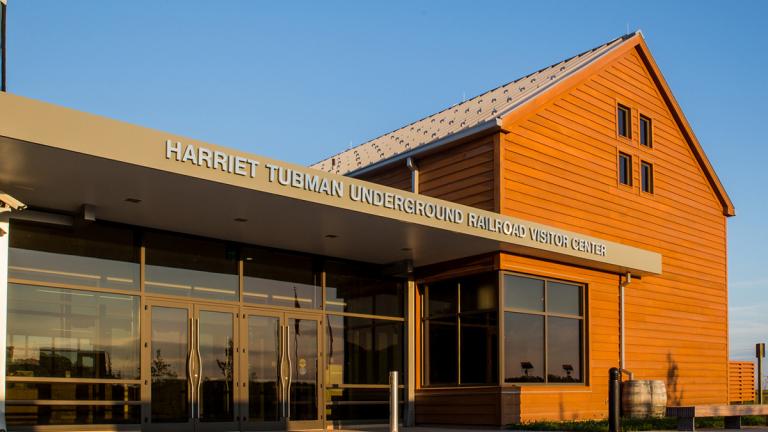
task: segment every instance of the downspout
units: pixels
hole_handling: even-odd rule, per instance
[[[417,165],[412,157],[408,157],[406,160],[406,167],[410,170],[411,174],[411,192],[419,194],[419,170]]]
[[[631,284],[632,280],[632,276],[630,272],[627,272],[622,282],[622,276],[620,276],[619,295],[619,314],[620,336],[620,344],[619,348],[620,360],[619,368],[622,373],[626,373],[631,381],[633,378],[633,373],[626,369],[625,356],[625,288]]]

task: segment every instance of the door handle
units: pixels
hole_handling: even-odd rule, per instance
[[[278,368],[277,373],[277,384],[278,400],[280,404],[280,418],[285,417],[285,410],[284,397],[285,393],[283,384],[285,353],[285,327],[280,324],[279,331],[279,344],[278,348],[279,352]]]
[[[190,406],[190,420],[194,421],[195,415],[193,373],[192,369],[193,365],[194,336],[193,333],[193,319],[189,317],[187,325],[188,339],[187,372],[186,370],[188,389],[188,402]]]
[[[290,351],[287,352],[288,366],[288,375],[287,384],[286,399],[287,413],[286,418],[290,419],[291,411],[290,398],[291,396],[290,391],[291,391],[293,367],[291,358]],[[290,348],[290,329],[288,325],[286,325],[286,338],[287,342],[286,345],[286,349],[289,350]]]
[[[202,359],[200,351],[200,325],[199,318],[195,318],[195,340],[196,351],[198,362],[197,373],[198,371],[197,378],[196,390],[197,396],[197,408],[196,413],[198,421],[201,416],[201,402],[202,398],[200,388],[201,388],[203,367],[202,363]]]

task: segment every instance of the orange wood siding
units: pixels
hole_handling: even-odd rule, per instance
[[[403,162],[383,169],[357,176],[359,179],[402,190],[409,191],[411,190],[411,171],[406,167],[404,162]]]
[[[503,213],[659,252],[663,255],[663,276],[635,279],[626,290],[626,365],[638,379],[661,379],[667,382],[670,404],[726,403],[728,391],[728,347],[726,265],[726,226],[723,208],[637,51],[630,51],[524,117],[504,122],[508,132],[502,141],[501,190]],[[598,413],[607,395],[604,384],[608,368],[617,365],[618,325],[614,319],[618,279],[601,277],[591,306],[590,339],[594,398],[563,393],[527,397],[524,389],[521,400],[523,417],[559,413],[551,409],[566,404],[567,418]],[[632,108],[632,140],[616,136],[616,103]],[[618,151],[633,155],[633,187],[618,185],[617,164]],[[640,160],[650,162],[654,165],[655,194],[640,193]],[[639,145],[639,114],[650,117],[653,123],[653,150]],[[577,413],[576,406],[579,399],[585,403]],[[574,275],[583,271],[572,269]]]
[[[729,402],[749,402],[754,401],[756,396],[755,389],[755,366],[753,362],[749,361],[729,361]]]
[[[486,210],[493,211],[495,206],[494,182],[494,135],[483,138],[447,149],[435,154],[426,156],[417,160],[417,164],[420,172],[419,193],[433,197]]]

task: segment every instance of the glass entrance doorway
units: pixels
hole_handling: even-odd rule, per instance
[[[309,429],[322,428],[320,372],[320,319],[316,316],[291,312],[253,311],[240,312],[238,308],[149,300],[145,310],[144,342],[146,369],[151,373],[146,382],[144,424],[146,430],[175,430],[179,431]]]
[[[246,311],[243,315],[245,360],[242,364],[242,376],[246,377],[245,387],[247,391],[247,411],[243,419],[243,430],[276,429],[317,429],[323,426],[320,410],[321,387],[320,382],[320,322],[317,316],[288,312]]]

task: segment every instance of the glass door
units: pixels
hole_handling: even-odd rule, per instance
[[[323,427],[320,399],[322,392],[320,377],[320,320],[318,316],[291,313],[259,311],[253,311],[243,314],[244,328],[243,372],[247,387],[246,406],[243,425],[245,430],[282,429],[294,430],[301,429],[318,429]]]
[[[145,364],[144,370],[149,372],[149,377],[144,380],[146,388],[144,424],[147,430],[165,431],[169,430],[180,431],[239,430],[237,371],[237,330],[236,321],[237,313],[234,308],[194,305],[188,305],[181,303],[149,301],[145,308],[146,322],[144,349],[148,351],[144,357],[149,364]]]

